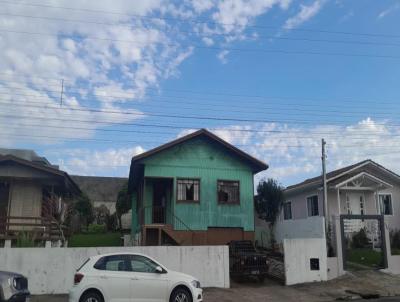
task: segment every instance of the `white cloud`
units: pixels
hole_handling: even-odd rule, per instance
[[[207,0],[192,0],[192,4],[195,11],[195,12],[200,13],[202,13],[209,10],[215,6],[215,2],[217,1]]]
[[[316,15],[317,15],[323,6],[325,2],[324,0],[317,0],[312,3],[313,4],[307,5],[300,4],[300,11],[294,16],[288,19],[285,23],[284,28],[289,30],[298,27]]]
[[[393,152],[400,144],[400,127],[395,127],[385,120],[375,121],[368,117],[359,122],[347,126],[330,124],[307,127],[302,127],[273,123],[223,127],[213,132],[229,142],[269,164],[270,169],[257,175],[257,180],[266,177],[276,178],[285,185],[289,185],[309,177],[318,176],[321,172],[321,141],[323,137],[327,141],[328,169],[332,170],[370,158],[395,171],[400,172],[400,153]],[[189,134],[192,130],[180,132],[180,135]]]
[[[229,51],[227,50],[223,50],[218,53],[217,57],[221,62],[223,64],[227,64],[228,62],[227,55],[228,57]]]
[[[217,7],[217,11],[213,14],[213,18],[216,22],[220,24],[223,29],[228,33],[233,32],[237,33],[243,31],[249,23],[253,21],[255,17],[262,15],[271,10],[274,6],[278,6],[282,9],[287,9],[291,1],[285,0],[223,0],[218,3]]]
[[[378,14],[378,19],[381,19],[394,12],[398,10],[399,8],[400,10],[400,3],[397,3],[384,10]]]
[[[58,164],[60,165],[60,169],[64,170],[71,174],[82,175],[111,175],[127,177],[132,157],[146,151],[140,146],[129,148],[112,148],[105,150],[74,149],[67,150],[62,152],[67,159],[63,158],[58,158]]]
[[[165,24],[156,19],[145,19],[131,17],[127,14],[148,16],[164,7],[163,0],[142,1],[133,5],[128,1],[117,0],[81,1],[72,1],[62,0],[56,3],[60,7],[82,8],[110,12],[124,12],[120,14],[93,13],[86,11],[42,8],[41,15],[46,19],[33,19],[17,17],[11,15],[37,16],[37,6],[2,5],[2,10],[5,14],[0,17],[1,28],[12,32],[2,32],[0,43],[0,71],[0,90],[4,104],[0,104],[2,114],[13,114],[12,123],[16,129],[7,128],[7,138],[0,138],[0,143],[22,141],[16,134],[29,134],[39,129],[47,135],[59,135],[61,142],[63,137],[87,138],[94,135],[96,128],[105,125],[91,124],[92,130],[79,132],[67,129],[50,129],[56,125],[68,127],[68,123],[36,119],[44,116],[67,119],[72,117],[92,121],[105,120],[132,121],[142,116],[136,115],[125,115],[122,111],[139,112],[122,106],[115,101],[119,96],[127,102],[131,102],[138,98],[143,98],[150,87],[158,87],[160,81],[169,77],[178,75],[179,65],[192,54],[192,48],[180,47],[180,37],[165,31]],[[87,105],[89,100],[91,107],[110,108],[122,114],[103,114],[84,111],[83,104]],[[61,79],[64,79],[64,109],[45,109],[40,107],[51,105],[57,107],[60,101]],[[18,125],[35,122],[41,124],[41,128],[27,129]],[[0,125],[7,125],[10,119],[0,115]],[[87,23],[62,21],[58,19],[82,20]],[[42,33],[40,35],[16,33],[14,31]],[[36,108],[29,108],[30,102],[35,103]],[[89,22],[103,22],[108,25],[94,24]],[[18,103],[26,106],[9,106]],[[71,111],[77,108],[82,111]]]

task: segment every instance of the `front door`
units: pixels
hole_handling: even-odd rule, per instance
[[[164,181],[157,181],[154,183],[153,190],[153,200],[152,223],[161,224],[165,224],[166,222],[166,214],[167,192],[167,183]]]
[[[5,224],[6,220],[5,217],[7,216],[8,212],[9,192],[9,185],[5,183],[0,183],[0,232],[4,231],[5,229]]]
[[[350,215],[365,215],[365,198],[364,193],[360,192],[351,192],[346,194],[346,204],[347,214]]]

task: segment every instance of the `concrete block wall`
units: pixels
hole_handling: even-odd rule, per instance
[[[73,284],[73,277],[77,268],[81,266],[85,260],[94,255],[109,253],[113,253],[136,252],[145,254],[157,260],[169,269],[189,274],[197,278],[201,282],[203,287],[212,287],[229,288],[230,284],[229,273],[229,251],[227,246],[202,246],[174,247],[158,246],[156,247],[132,247],[88,248],[0,248],[0,270],[19,272],[28,277],[29,281],[29,288],[32,294],[66,294]]]
[[[309,282],[325,281],[328,280],[327,267],[326,239],[284,239],[283,243],[285,256],[284,258],[286,285],[290,285]],[[310,258],[315,258],[319,260],[319,270],[311,270],[310,263]]]

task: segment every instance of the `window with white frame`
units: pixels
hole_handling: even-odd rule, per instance
[[[292,218],[292,211],[291,202],[285,202],[283,205],[283,216],[284,220],[291,220]]]
[[[384,215],[393,215],[392,198],[391,194],[379,194],[379,201],[380,213]]]
[[[177,179],[177,201],[180,202],[199,202],[200,200],[200,180],[198,179]]]
[[[308,216],[317,216],[319,215],[318,202],[318,197],[319,196],[315,195],[307,198],[307,204],[308,212]]]

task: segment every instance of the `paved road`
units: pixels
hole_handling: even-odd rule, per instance
[[[58,296],[52,295],[54,296],[39,296],[33,297],[32,302],[68,302],[68,298],[65,296]],[[360,301],[379,302],[400,302],[400,297],[396,297],[392,298],[385,298],[369,300],[358,300],[356,301],[362,302]],[[233,300],[227,297],[221,298],[223,299],[218,300],[212,299],[215,297],[210,297],[210,299],[205,298],[205,302],[214,301],[242,301],[241,297],[240,296],[235,296],[237,297]],[[283,301],[287,301],[285,300],[280,300]]]
[[[362,295],[372,295],[377,294],[382,296],[393,295],[398,298],[384,298],[373,300],[361,300],[359,301],[400,302],[400,277],[371,271],[354,273],[326,282],[320,282],[296,285],[292,286],[283,286],[275,281],[266,279],[263,285],[255,282],[231,283],[231,288],[227,289],[207,288],[204,294],[204,302],[256,302],[260,301],[277,302],[329,302],[341,299],[348,299],[353,300],[358,298]],[[68,298],[64,296],[33,297],[32,302],[67,302]]]

